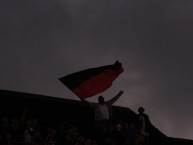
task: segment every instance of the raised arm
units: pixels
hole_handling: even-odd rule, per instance
[[[119,93],[111,99],[106,102],[111,104],[115,103],[114,102],[118,100],[120,96],[125,92],[121,91]]]

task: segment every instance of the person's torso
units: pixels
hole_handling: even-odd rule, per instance
[[[95,120],[108,120],[109,118],[109,110],[107,104],[98,104],[95,109]]]

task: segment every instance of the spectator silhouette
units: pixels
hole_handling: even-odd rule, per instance
[[[118,100],[119,98],[123,93],[123,91],[120,91],[118,94],[111,99],[107,101],[105,101],[104,97],[100,95],[98,98],[98,103],[89,102],[89,101],[82,99],[80,100],[87,104],[94,110],[95,118],[94,117],[95,123],[95,127],[97,134],[101,136],[102,135],[103,137],[108,133],[109,129],[108,125],[110,120],[112,116],[112,104]],[[105,134],[104,131],[104,130],[106,130]]]
[[[90,107],[94,109],[95,115],[95,120],[97,124],[101,124],[101,123],[103,124],[104,122],[108,122],[112,116],[112,104],[119,99],[119,98],[123,93],[123,91],[120,91],[118,94],[111,99],[107,101],[105,101],[104,97],[100,95],[98,98],[98,103],[89,102],[83,99],[80,99],[84,102],[87,103]]]
[[[149,116],[143,112],[145,112],[145,109],[143,107],[139,107],[138,110],[138,117],[139,121],[138,128],[139,134],[143,136],[143,144],[141,145],[149,145],[149,137],[150,133],[151,123],[149,119]]]

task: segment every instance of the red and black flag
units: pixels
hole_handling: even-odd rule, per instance
[[[90,97],[91,97],[106,90],[107,89],[111,86],[113,81],[119,76],[119,74],[123,72],[122,64],[120,62],[116,61],[114,64],[93,68],[88,69],[74,73],[71,74],[58,79],[74,93],[80,98],[84,99]]]

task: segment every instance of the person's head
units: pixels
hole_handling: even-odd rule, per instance
[[[101,104],[105,103],[104,102],[104,100],[103,96],[99,96],[98,98],[98,102]]]
[[[144,113],[145,109],[143,107],[139,107],[138,110],[139,114],[140,114]]]

